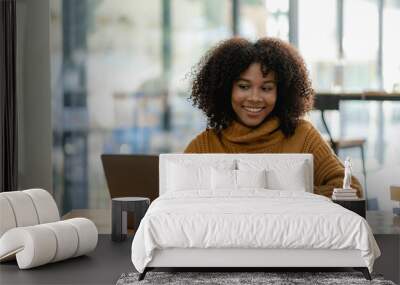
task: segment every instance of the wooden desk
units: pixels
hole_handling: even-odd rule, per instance
[[[356,100],[363,101],[377,101],[382,103],[384,101],[400,101],[400,93],[373,92],[346,93],[334,93],[318,92],[315,96],[314,109],[321,111],[322,120],[324,125],[327,130],[330,137],[331,137],[330,133],[324,118],[324,110],[339,110],[339,103],[342,101]],[[383,113],[382,108],[378,114],[377,118],[378,132],[377,138],[378,154],[378,160],[380,164],[383,164],[384,158],[383,143],[384,145],[383,138],[385,137],[385,133]]]
[[[339,105],[340,101],[356,100],[373,101],[400,101],[400,93],[371,92],[365,92],[363,93],[316,93],[315,97],[314,108],[316,110],[339,110]]]
[[[319,99],[324,100],[328,98],[330,98],[335,99],[340,101],[343,100],[356,100],[379,101],[400,101],[400,93],[373,92],[348,93],[335,93],[317,92],[316,95],[316,99],[319,100]]]

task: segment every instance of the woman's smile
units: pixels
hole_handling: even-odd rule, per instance
[[[243,106],[244,109],[248,112],[252,114],[258,114],[266,107],[253,107]]]

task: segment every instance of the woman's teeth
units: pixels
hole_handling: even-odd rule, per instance
[[[262,107],[257,107],[259,108],[251,107],[244,107],[245,110],[249,112],[255,113],[259,112],[264,108]]]

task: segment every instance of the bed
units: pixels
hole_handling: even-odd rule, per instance
[[[161,267],[233,267],[238,269],[260,267],[351,267],[362,271],[366,279],[370,279],[374,261],[381,254],[366,220],[360,216],[334,203],[330,199],[313,193],[313,159],[311,154],[161,154],[159,162],[160,196],[151,204],[136,233],[132,245],[132,262],[140,274],[139,279],[143,279],[147,271]]]

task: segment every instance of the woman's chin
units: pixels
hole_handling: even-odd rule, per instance
[[[248,127],[254,128],[258,126],[263,123],[263,122],[265,118],[254,119],[250,119],[246,118],[246,119],[241,120],[242,124],[243,124]]]
[[[246,126],[251,128],[255,128],[259,126],[269,119],[273,117],[274,116],[272,113],[266,114],[268,115],[257,117],[252,117],[244,116],[240,118],[239,117],[239,122]]]

